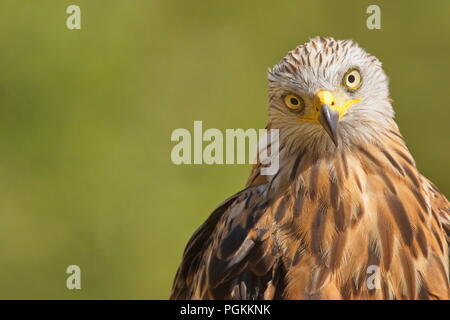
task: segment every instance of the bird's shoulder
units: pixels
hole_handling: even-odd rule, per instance
[[[280,254],[279,247],[273,234],[273,208],[275,200],[266,195],[267,184],[261,184],[256,186],[249,186],[228,199],[214,211],[209,217],[197,230],[189,241],[184,252],[182,262],[176,275],[171,298],[176,299],[228,299],[232,298],[241,299],[255,299],[270,298],[275,294],[277,265]]]
[[[448,244],[450,245],[450,203],[443,193],[433,184],[430,180],[423,176],[420,176],[423,182],[424,188],[428,194],[428,197],[432,213],[440,223],[446,235],[446,239]]]

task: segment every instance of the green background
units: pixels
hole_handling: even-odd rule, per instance
[[[243,187],[249,171],[249,165],[206,165],[176,166],[170,161],[171,133],[176,128],[193,129],[193,120],[202,120],[204,128],[263,128],[267,120],[266,71],[294,47],[317,35],[330,36],[340,39],[352,38],[382,61],[391,82],[391,92],[398,123],[422,173],[434,181],[446,195],[450,192],[449,159],[449,97],[450,1],[314,1],[145,1],[141,0],[117,1],[95,0],[49,1],[1,0],[0,8],[0,298],[166,299],[185,244],[194,230],[221,201]],[[69,31],[66,27],[66,6],[77,3],[81,8],[82,30]],[[82,274],[82,289],[70,291],[65,286],[67,265],[80,265]],[[382,30],[368,30],[366,9],[371,3],[381,6]]]

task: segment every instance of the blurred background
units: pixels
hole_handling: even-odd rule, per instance
[[[405,1],[212,1],[114,0],[29,1],[1,0],[0,8],[0,298],[79,299],[167,299],[185,245],[191,234],[220,202],[243,187],[249,172],[249,165],[174,165],[169,158],[174,142],[170,141],[171,132],[177,128],[193,129],[193,120],[203,120],[203,128],[264,128],[267,120],[266,72],[291,49],[317,35],[354,40],[381,60],[389,77],[398,123],[422,173],[434,181],[444,194],[450,195],[449,154],[449,100],[450,0],[418,2]],[[71,4],[80,5],[82,29],[70,31],[66,27],[66,7]],[[67,290],[65,269],[72,264],[81,266],[81,290]],[[371,3],[381,6],[381,30],[368,30],[366,9]]]

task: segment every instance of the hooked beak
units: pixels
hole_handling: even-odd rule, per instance
[[[330,137],[337,148],[339,143],[338,134],[338,123],[346,113],[347,111],[352,105],[361,101],[359,98],[343,101],[336,101],[334,96],[329,90],[319,90],[315,95],[313,102],[313,108],[309,109],[310,111],[300,117],[299,116],[299,121],[305,121],[320,124]]]
[[[338,139],[337,130],[338,122],[352,105],[360,101],[360,99],[355,99],[346,101],[342,104],[338,104],[334,96],[330,91],[326,90],[321,90],[317,92],[315,101],[316,109],[318,112],[318,121],[331,138],[336,147],[338,146]]]
[[[320,108],[320,112],[318,120],[330,137],[335,145],[336,146],[338,146],[337,130],[337,126],[339,118],[339,112],[335,110],[333,110],[326,104],[322,104]]]

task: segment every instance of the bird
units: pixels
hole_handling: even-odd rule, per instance
[[[317,36],[291,50],[281,61],[268,71],[268,129],[279,130],[279,170],[271,175],[261,175],[262,161],[254,164],[244,189],[230,197],[217,207],[189,239],[174,280],[170,299],[230,299],[234,300],[273,299],[299,300],[408,299],[450,299],[449,273],[450,203],[434,184],[420,173],[394,118],[393,101],[390,97],[388,79],[378,58],[367,52],[352,40],[341,40]]]

